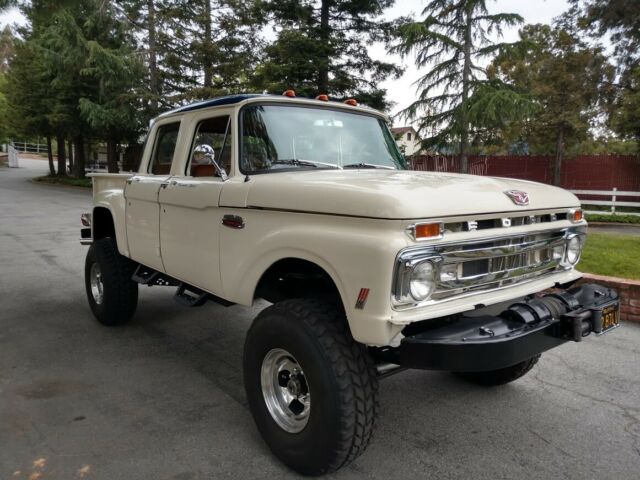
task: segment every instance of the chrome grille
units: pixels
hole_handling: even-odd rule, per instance
[[[436,289],[429,300],[421,303],[425,305],[437,303],[470,292],[486,291],[512,284],[567,268],[561,264],[564,257],[567,235],[584,234],[584,229],[577,227],[569,227],[563,229],[538,232],[480,240],[476,240],[447,244],[436,244],[419,248],[406,250],[398,256],[396,282],[394,289],[395,298],[399,299],[406,295],[407,278],[403,273],[406,265],[429,259],[438,265]],[[416,305],[400,305],[400,308],[409,308]]]

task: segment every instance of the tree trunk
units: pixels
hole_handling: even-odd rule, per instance
[[[553,184],[557,186],[561,186],[561,175],[563,155],[564,141],[564,133],[562,128],[560,128],[558,134],[556,146],[556,151],[553,168]]]
[[[460,173],[468,173],[469,128],[469,119],[467,103],[470,91],[469,86],[471,79],[471,54],[473,45],[472,30],[473,6],[473,2],[468,2],[466,17],[464,49],[463,81],[462,84],[461,123],[460,140]]]
[[[85,178],[85,155],[84,140],[82,135],[77,135],[74,139],[75,156],[74,169],[74,173],[76,177],[81,178]]]
[[[323,48],[328,48],[330,37],[330,26],[329,22],[330,12],[330,0],[322,0],[321,5],[320,30],[320,37]],[[319,65],[318,80],[318,94],[329,94],[329,55],[325,54]]]
[[[107,157],[108,173],[118,173],[119,169],[118,170],[117,155],[117,143],[113,136],[110,136],[107,142]]]
[[[149,45],[149,74],[150,90],[152,95],[150,104],[153,115],[157,113],[158,109],[159,89],[158,79],[157,56],[156,29],[155,11],[154,0],[147,0],[147,7],[148,11],[147,20],[148,37]]]
[[[53,157],[52,145],[52,141],[51,136],[48,135],[46,138],[47,144],[47,152],[49,168],[49,173],[51,176],[55,176],[56,174]]]
[[[205,0],[204,22],[204,56],[203,54],[204,62],[203,68],[204,70],[204,88],[211,88],[213,85],[213,66],[211,60],[210,60],[212,56],[210,51],[213,47],[212,34],[212,13],[210,0]]]
[[[73,143],[71,139],[69,139],[67,145],[68,146],[67,151],[69,171],[72,172],[74,171],[74,167],[73,148]]]
[[[65,144],[65,140],[62,135],[58,134],[57,137],[57,149],[58,171],[58,176],[66,176],[66,161]]]

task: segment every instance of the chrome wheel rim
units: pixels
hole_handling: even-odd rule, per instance
[[[305,375],[299,363],[288,351],[279,348],[270,350],[263,359],[261,371],[261,386],[266,406],[274,421],[284,430],[290,433],[297,433],[303,430],[308,422],[311,405],[311,396]]]
[[[102,276],[100,268],[97,263],[93,263],[91,267],[90,274],[90,284],[92,297],[96,304],[100,305],[103,301],[103,287]]]

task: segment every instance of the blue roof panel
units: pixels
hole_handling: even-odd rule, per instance
[[[235,104],[254,97],[265,96],[261,94],[239,94],[235,95],[231,95],[213,98],[211,99],[194,103],[168,111],[161,115],[166,115],[187,112],[211,107]]]

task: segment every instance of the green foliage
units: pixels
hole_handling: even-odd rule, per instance
[[[584,272],[631,279],[640,279],[640,243],[637,236],[629,235],[617,235],[593,233],[589,233],[582,256],[577,268]]]
[[[258,65],[253,82],[253,88],[279,94],[288,89],[293,89],[301,96],[314,97],[322,92],[338,99],[353,97],[375,108],[385,109],[389,107],[385,91],[378,86],[380,82],[390,77],[397,78],[403,72],[400,67],[391,63],[372,59],[366,49],[369,44],[388,39],[394,23],[381,20],[382,12],[393,4],[393,0],[266,0],[258,2],[258,10],[271,20],[277,33],[277,39],[265,48],[263,61]]]
[[[77,187],[90,188],[92,187],[92,178],[82,178],[64,177],[48,175],[46,176],[36,177],[32,179],[34,182]]]
[[[500,35],[504,26],[513,26],[523,21],[519,15],[505,13],[489,15],[485,0],[431,0],[422,12],[424,20],[405,22],[398,30],[398,41],[390,51],[406,56],[414,54],[417,67],[430,69],[416,83],[419,90],[418,99],[401,113],[406,117],[412,119],[418,118],[418,128],[424,139],[423,144],[425,148],[446,148],[467,155],[469,147],[470,135],[481,135],[489,129],[506,124],[528,113],[531,109],[528,97],[495,78],[489,81],[481,64],[510,45],[502,43],[492,43],[488,36],[493,33]]]
[[[588,213],[589,214],[585,214],[586,218],[589,222],[615,223],[636,224],[640,224],[640,215],[634,215],[616,214],[612,215]]]
[[[509,83],[518,91],[529,96],[537,107],[534,111],[511,129],[503,131],[504,141],[509,143],[524,139],[533,154],[554,154],[561,159],[565,151],[591,138],[590,129],[596,125],[594,121],[602,110],[603,85],[612,79],[614,72],[600,48],[587,46],[573,33],[563,28],[544,25],[527,25],[520,32],[521,41],[518,46],[506,50],[496,57],[489,70],[491,76]]]

